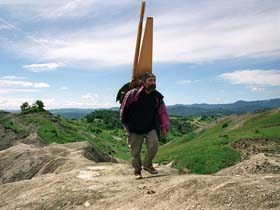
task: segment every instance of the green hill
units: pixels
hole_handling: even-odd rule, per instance
[[[119,120],[119,114],[117,111],[107,110],[97,110],[90,113],[80,120],[72,120],[54,115],[48,111],[22,114],[23,113],[11,113],[3,111],[0,112],[0,133],[4,133],[0,138],[0,150],[6,149],[17,141],[26,138],[32,133],[36,133],[41,138],[39,143],[44,144],[57,143],[61,144],[65,143],[81,141],[88,141],[93,144],[96,148],[105,153],[114,157],[126,160],[130,160],[130,152],[127,146],[126,139],[126,135],[123,130]],[[161,139],[162,144],[167,142],[177,137],[184,135],[213,120],[211,117],[205,118],[201,118],[171,117],[171,126],[169,134],[166,139]]]
[[[23,114],[3,112],[0,112],[0,133],[2,134],[0,137],[0,150],[6,149],[17,141],[21,140],[27,137],[32,133],[36,132],[40,138],[41,144],[59,143],[59,144],[82,141],[88,141],[101,151],[117,158],[129,159],[129,151],[127,147],[124,134],[121,128],[117,128],[108,130],[100,128],[98,125],[102,124],[102,120],[100,119],[98,124],[94,123],[89,123],[84,120],[70,120],[60,117],[54,115],[49,112],[42,112]]]
[[[241,155],[230,146],[235,142],[241,139],[257,139],[261,138],[270,139],[280,142],[280,108],[255,114],[241,115],[237,116],[237,115],[228,116],[220,119],[208,125],[203,129],[199,129],[184,136],[175,138],[172,142],[161,147],[157,157],[157,162],[166,163],[173,161],[173,166],[182,171],[186,168],[192,173],[207,174],[216,172],[223,168],[228,167],[236,163],[241,159]]]
[[[165,164],[172,161],[174,167],[182,171],[186,168],[192,173],[204,174],[215,173],[221,169],[236,164],[241,158],[240,153],[232,148],[232,144],[242,139],[248,138],[253,139],[262,138],[280,141],[280,109],[271,110],[253,114],[241,115],[233,115],[222,118],[216,119],[210,116],[194,117],[179,117],[171,116],[171,127],[167,138],[162,140],[161,145],[156,161]],[[57,143],[61,144],[65,143],[81,141],[87,141],[94,145],[95,148],[102,152],[115,158],[126,160],[130,160],[130,152],[126,143],[126,136],[119,122],[119,117],[118,112],[110,110],[101,110],[90,113],[80,120],[71,120],[56,116],[47,111],[41,112],[23,114],[0,111],[0,150],[3,150],[13,145],[18,141],[30,143],[28,139],[30,135],[35,133],[39,138],[31,144],[46,144]]]

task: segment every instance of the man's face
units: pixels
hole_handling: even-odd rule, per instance
[[[149,77],[143,82],[145,83],[143,83],[146,90],[150,92],[151,92],[156,89],[156,78],[154,77]]]

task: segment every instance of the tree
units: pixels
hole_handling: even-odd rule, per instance
[[[44,107],[44,103],[40,100],[37,100],[36,102],[32,104],[32,106],[29,105],[28,102],[24,102],[20,107],[21,108],[21,112],[24,114],[39,112],[43,112],[45,111]]]
[[[34,105],[37,106],[38,111],[40,112],[41,111],[45,111],[43,102],[41,100],[37,100]]]
[[[28,102],[25,102],[20,106],[21,112],[25,112],[30,109],[30,104],[29,106]]]

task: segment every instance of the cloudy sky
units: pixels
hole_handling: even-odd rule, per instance
[[[40,0],[0,0],[0,109],[18,109],[21,104],[26,101],[32,103],[38,99],[43,100],[47,108],[101,108],[117,106],[115,99],[118,89],[131,78],[131,73],[141,0]],[[280,98],[280,1],[274,0],[237,0],[233,1],[215,0],[147,0],[145,16],[154,16],[154,44],[153,71],[157,76],[157,89],[164,94],[166,104],[221,103],[230,103],[239,100],[261,100],[275,98]]]

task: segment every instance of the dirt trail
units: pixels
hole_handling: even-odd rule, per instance
[[[280,141],[275,139],[267,139],[259,138],[257,139],[242,139],[232,145],[235,150],[239,151],[244,159],[245,160],[231,167],[222,170],[217,173],[217,175],[236,175],[259,174],[280,174]]]
[[[0,184],[23,180],[32,178],[43,174],[52,173],[62,173],[71,171],[85,165],[92,164],[92,161],[99,162],[109,161],[113,162],[114,159],[104,154],[93,148],[93,146],[87,142],[78,142],[76,143],[72,143],[60,145],[61,144],[52,144],[48,146],[43,147],[36,145],[18,143],[18,144],[0,152]]]
[[[91,161],[84,157],[89,145],[84,142],[61,145],[52,145],[41,148],[37,146],[19,144],[8,149],[0,152],[0,163],[13,159],[21,164],[10,166],[10,174],[14,173],[19,174],[19,168],[24,169],[20,166],[36,164],[29,159],[37,160],[41,157],[47,157],[47,161],[41,166],[31,179],[18,180],[0,185],[0,209],[10,210],[61,209],[66,210],[75,209],[79,210],[86,209],[96,209],[101,210],[113,209],[128,210],[161,209],[218,210],[252,210],[280,209],[280,174],[263,171],[259,174],[249,173],[238,175],[180,175],[173,169],[167,166],[155,166],[159,171],[159,175],[153,175],[143,172],[144,180],[135,180],[133,176],[133,170],[128,164],[112,163],[107,162],[101,163]],[[1,172],[7,176],[7,168]],[[55,164],[50,163],[58,160],[64,160]]]

